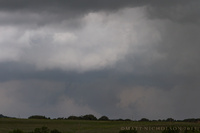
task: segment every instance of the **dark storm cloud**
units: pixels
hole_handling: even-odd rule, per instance
[[[110,1],[103,0],[99,1],[87,0],[75,0],[77,1],[69,0],[44,0],[40,1],[38,0],[34,1],[28,0],[18,0],[14,1],[8,0],[9,1],[1,0],[0,3],[0,9],[4,13],[0,14],[1,18],[0,23],[8,25],[8,24],[15,25],[30,27],[34,27],[35,28],[49,24],[57,23],[61,23],[66,20],[68,20],[67,24],[68,28],[73,27],[73,28],[80,27],[83,23],[77,18],[82,17],[88,13],[93,12],[103,11],[110,12],[114,12],[124,8],[128,8],[145,6],[149,8],[147,8],[147,13],[150,18],[158,18],[165,19],[167,18],[171,20],[180,21],[195,21],[195,20],[199,21],[198,8],[199,2],[195,1],[189,2],[185,0],[181,1],[162,1],[156,0],[151,2],[147,0],[141,1],[123,0],[108,0]]]
[[[121,8],[131,7],[144,6],[149,5],[157,7],[164,7],[180,5],[189,3],[185,0],[181,1],[174,1],[170,0],[166,1],[161,1],[157,0],[153,1],[143,0],[144,1],[134,0],[136,1],[130,0],[108,0],[110,1],[104,0],[99,0],[95,1],[91,0],[44,0],[40,1],[38,0],[34,1],[28,0],[18,0],[14,1],[10,0],[4,1],[6,0],[1,0],[0,3],[0,8],[1,10],[10,11],[18,11],[22,10],[27,11],[40,12],[42,11],[51,13],[56,12],[62,13],[66,14],[68,10],[72,14],[77,12],[79,13],[90,12],[102,10],[109,10],[107,11],[117,10]]]
[[[76,12],[77,11],[89,11],[108,10],[118,9],[120,8],[130,6],[136,6],[141,5],[146,2],[135,1],[127,0],[120,1],[122,0],[112,0],[108,1],[102,0],[103,1],[84,0],[55,0],[51,0],[35,1],[19,0],[13,1],[9,0],[7,1],[1,0],[0,3],[1,6],[0,7],[2,10],[9,10],[13,11],[18,10],[41,11],[49,10],[51,12],[59,12],[71,10]]]
[[[199,7],[200,3],[199,1],[192,0],[194,1],[180,1],[176,4],[172,4],[167,6],[158,6],[160,5],[149,7],[148,9],[149,17],[152,19],[167,19],[178,22],[179,23],[192,23],[199,24],[200,20],[200,17],[198,12],[200,11]]]

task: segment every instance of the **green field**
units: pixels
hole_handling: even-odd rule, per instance
[[[163,132],[158,128],[173,127],[179,127],[183,128],[188,127],[200,127],[200,123],[182,122],[143,122],[123,121],[101,121],[71,120],[52,120],[48,119],[44,120],[34,119],[17,119],[5,118],[1,118],[0,121],[0,133],[7,133],[15,129],[20,129],[26,132],[28,132],[32,131],[36,128],[41,128],[39,127],[45,126],[52,130],[55,129],[59,130],[63,133],[119,133],[120,129],[125,129],[131,127],[137,127],[138,129],[138,133],[156,133]]]

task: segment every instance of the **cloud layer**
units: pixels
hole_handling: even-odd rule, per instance
[[[63,0],[56,1],[50,0],[36,1],[16,0],[18,1],[0,0],[0,107],[1,105],[0,113],[7,115],[25,117],[35,114],[47,115],[50,117],[56,117],[74,115],[82,115],[91,113],[97,116],[106,115],[111,118],[123,118],[138,119],[145,117],[152,119],[162,119],[171,117],[178,119],[197,117],[200,109],[195,103],[199,100],[198,96],[199,90],[199,52],[198,52],[200,40],[198,36],[200,33],[199,20],[199,1],[183,1],[179,2],[173,1],[161,2],[157,0],[153,2],[143,1],[118,0],[102,1],[83,0],[79,1]]]

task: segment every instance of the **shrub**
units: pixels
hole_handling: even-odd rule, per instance
[[[52,130],[48,129],[48,128],[44,126],[40,128],[35,128],[33,132],[29,132],[32,133],[62,133],[56,129]]]
[[[13,129],[15,130],[8,132],[11,133],[24,133],[22,130],[18,129]]]
[[[52,129],[50,133],[62,133],[56,129],[53,130]]]
[[[49,133],[51,131],[46,127],[44,126],[40,128],[35,128],[33,132],[31,133]]]
[[[62,133],[56,129],[52,130],[48,129],[48,128],[44,126],[40,128],[35,128],[34,131],[28,133]],[[15,130],[8,132],[11,133],[26,133],[24,132],[23,131],[19,129],[15,129]]]

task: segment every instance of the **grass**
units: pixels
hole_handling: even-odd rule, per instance
[[[35,128],[39,128],[43,126],[45,126],[52,130],[55,129],[59,130],[63,133],[119,133],[120,129],[125,129],[131,127],[137,127],[143,130],[138,130],[138,133],[147,133],[145,132],[152,133],[158,133],[162,131],[156,130],[155,131],[155,127],[167,127],[171,126],[178,127],[200,127],[200,124],[198,123],[177,122],[143,122],[123,121],[96,121],[76,120],[53,120],[47,119],[43,120],[35,119],[17,119],[5,118],[1,118],[0,121],[0,133],[7,133],[15,129],[19,129],[24,131],[27,132],[33,131]]]

